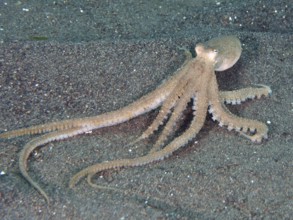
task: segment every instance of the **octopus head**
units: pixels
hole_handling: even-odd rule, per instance
[[[227,36],[223,37],[215,38],[203,44],[200,44],[196,45],[196,52],[198,56],[203,56],[209,60],[213,62],[214,68],[217,71],[223,71],[231,67],[237,62],[240,57],[242,51],[241,44],[238,38],[234,36]]]

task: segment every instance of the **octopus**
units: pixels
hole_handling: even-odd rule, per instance
[[[177,70],[169,80],[161,84],[158,88],[129,105],[120,109],[95,116],[82,118],[65,120],[4,132],[0,134],[0,138],[10,138],[23,135],[44,134],[33,139],[27,143],[21,151],[19,157],[19,168],[22,175],[46,200],[49,204],[49,197],[38,183],[37,183],[29,176],[28,171],[27,162],[32,152],[37,148],[50,142],[67,139],[71,137],[90,132],[96,129],[116,125],[124,122],[155,109],[160,107],[159,111],[154,120],[142,134],[135,140],[131,144],[147,138],[154,134],[160,128],[161,128],[157,139],[148,153],[139,157],[128,159],[119,159],[111,161],[107,161],[92,165],[80,171],[71,178],[69,185],[72,189],[82,178],[86,177],[87,181],[91,186],[95,186],[92,179],[94,175],[106,170],[140,166],[165,159],[170,156],[180,148],[186,145],[195,138],[203,126],[206,119],[207,114],[210,113],[213,120],[218,122],[221,127],[226,127],[229,131],[234,130],[251,141],[258,143],[267,138],[268,128],[265,123],[236,116],[229,111],[225,104],[239,104],[249,99],[259,98],[263,96],[268,96],[271,92],[270,87],[265,85],[259,85],[231,91],[219,91],[215,71],[223,71],[231,67],[237,62],[240,57],[242,50],[241,44],[238,38],[234,36],[226,36],[215,38],[205,43],[198,43],[195,47],[196,56],[194,59],[189,51],[187,58],[182,67]],[[192,107],[192,118],[187,128],[177,138],[174,134],[176,131],[176,125],[182,117],[184,112],[188,105]]]

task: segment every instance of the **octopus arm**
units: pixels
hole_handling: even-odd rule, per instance
[[[182,115],[188,104],[190,102],[194,95],[197,87],[197,80],[191,73],[184,77],[184,83],[180,83],[177,88],[179,88],[177,90],[170,94],[170,98],[172,99],[176,99],[177,101],[171,114],[159,137],[151,151],[152,152],[159,150],[160,148],[174,132],[174,128]]]
[[[259,84],[260,88],[256,88],[252,87],[245,88],[231,91],[220,91],[220,97],[222,101],[228,104],[233,104],[231,105],[239,104],[249,99],[260,98],[263,96],[267,96],[271,94],[272,91],[271,91],[270,87],[269,87],[265,85]]]
[[[178,80],[182,75],[175,75],[170,78],[167,82],[158,87],[157,89],[150,93],[142,97],[136,101],[129,105],[117,110],[99,115],[97,116],[66,120],[39,125],[33,126],[32,127],[19,129],[6,132],[0,134],[0,138],[11,138],[24,135],[29,135],[42,133],[49,132],[57,130],[64,130],[72,128],[85,127],[87,131],[103,127],[106,127],[118,124],[124,122],[144,113],[148,112],[156,108],[162,104],[162,103],[175,87]],[[182,70],[181,67],[176,73]]]
[[[143,97],[130,105],[119,110],[92,117],[80,119],[67,120],[59,122],[48,123],[48,124],[30,127],[0,134],[0,138],[8,138],[28,134],[32,134],[55,130],[58,130],[33,139],[25,145],[20,154],[19,164],[20,170],[23,176],[47,201],[49,204],[49,198],[45,192],[29,175],[27,169],[27,162],[30,155],[35,149],[50,142],[55,141],[62,140],[84,133],[88,132],[94,129],[120,123],[143,113],[151,110],[157,107],[165,100],[167,95],[174,89],[178,80],[178,76],[174,76],[167,82],[153,92]]]
[[[167,120],[169,115],[171,114],[172,110],[178,103],[180,99],[184,94],[185,90],[184,89],[188,81],[187,79],[186,81],[186,76],[187,72],[190,67],[190,65],[185,65],[184,67],[180,69],[180,73],[179,71],[177,71],[178,75],[179,73],[176,84],[171,92],[169,92],[164,102],[163,102],[158,114],[155,119],[146,130],[142,133],[140,137],[139,137],[130,144],[132,145],[143,139],[147,138],[155,132],[159,127],[159,126],[163,124],[165,120]]]
[[[29,176],[27,169],[27,162],[29,157],[32,152],[33,151],[38,147],[53,141],[56,141],[75,136],[79,134],[84,133],[84,128],[80,127],[82,128],[73,128],[66,130],[52,132],[38,137],[33,139],[25,145],[21,152],[20,151],[19,162],[20,171],[22,175],[39,193],[44,196],[44,197],[47,201],[49,204],[49,199],[47,195],[43,189]]]
[[[267,138],[268,127],[264,123],[254,120],[239,117],[231,113],[224,105],[218,91],[218,85],[217,87],[216,77],[211,78],[211,85],[209,91],[209,111],[212,115],[212,119],[218,121],[220,126],[227,126],[228,130],[234,129],[242,135],[254,142],[261,142],[263,138]],[[247,134],[249,130],[250,134]]]
[[[131,167],[140,166],[154,162],[162,160],[172,155],[175,151],[184,146],[191,140],[195,137],[202,127],[205,121],[208,104],[205,95],[197,95],[196,109],[198,109],[196,115],[192,120],[190,126],[183,134],[176,138],[168,144],[162,149],[148,154],[144,156],[131,159],[126,159],[116,160],[108,162],[108,161],[96,164],[88,167],[82,170],[73,176],[69,183],[69,187],[72,188],[79,182],[81,178],[88,176],[88,182],[90,182],[91,177],[97,173],[106,170],[127,167]]]

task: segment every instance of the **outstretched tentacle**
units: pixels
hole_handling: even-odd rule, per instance
[[[173,93],[180,93],[181,96],[183,92],[184,91],[178,91],[177,87],[176,89],[173,90],[162,105],[160,109],[158,114],[149,127],[142,133],[140,137],[135,140],[135,142],[137,142],[146,138],[153,134],[159,127],[161,125],[165,122],[163,121],[168,119],[169,114],[173,114],[171,112],[173,107],[175,106],[178,101],[178,96],[174,96]]]
[[[261,142],[262,140],[267,138],[268,128],[264,123],[254,120],[239,117],[231,113],[224,105],[218,92],[218,88],[216,80],[216,77],[213,77],[210,83],[211,83],[209,91],[209,101],[210,99],[209,108],[209,112],[213,115],[212,119],[219,121],[219,126],[227,126],[229,131],[230,130],[234,129],[242,135],[254,142]],[[248,131],[253,134],[247,134]]]
[[[158,130],[159,126],[163,124],[165,119],[167,119],[169,114],[170,114],[172,109],[176,104],[178,101],[178,96],[175,95],[175,93],[182,93],[183,88],[182,83],[184,86],[186,82],[185,77],[185,76],[187,72],[190,67],[190,65],[188,65],[188,61],[192,58],[188,57],[187,58],[187,59],[183,65],[183,67],[178,70],[177,70],[175,74],[179,74],[178,75],[176,83],[174,80],[175,85],[173,90],[171,91],[170,92],[166,98],[165,102],[162,105],[161,109],[160,109],[158,114],[151,124],[137,139],[132,142],[131,141],[131,145],[135,144],[141,140],[145,139],[152,135],[156,130]]]
[[[0,138],[10,138],[24,135],[44,133],[53,131],[58,130],[64,130],[79,127],[91,127],[91,129],[95,129],[109,126],[118,124],[124,122],[158,107],[165,99],[167,95],[162,92],[159,94],[153,92],[148,95],[143,97],[130,105],[118,110],[92,117],[87,117],[79,119],[75,119],[67,120],[34,126],[26,128],[10,131],[0,134]],[[167,86],[167,90],[169,89]]]
[[[64,130],[78,127],[82,127],[81,126],[87,118],[83,118],[85,119],[78,119],[66,120],[62,121],[54,122],[49,123],[40,125],[32,126],[28,128],[24,128],[10,131],[6,132],[0,134],[0,138],[11,138],[26,135],[30,135],[44,133],[53,131],[58,130]]]
[[[87,181],[90,186],[97,189],[106,190],[110,190],[114,191],[125,192],[119,188],[111,187],[110,186],[98,185],[94,183],[93,183],[92,179],[95,175],[95,173],[92,173],[87,176]]]
[[[271,94],[273,92],[272,91],[269,86],[264,85],[260,84],[255,84],[262,87],[260,88],[256,88],[250,87],[236,90],[230,91],[220,91],[220,97],[222,101],[228,104],[233,104],[231,105],[239,104],[247,100],[248,99],[261,98],[261,96],[267,96]]]
[[[142,97],[136,101],[129,105],[118,110],[96,116],[77,119],[66,120],[39,125],[33,126],[32,127],[19,129],[6,132],[0,134],[0,138],[11,138],[24,135],[38,134],[58,130],[64,130],[79,127],[91,127],[91,129],[95,129],[114,125],[122,123],[135,117],[141,115],[154,109],[161,105],[162,103],[175,87],[178,81],[182,76],[181,73],[177,75],[174,75],[165,83],[160,86],[152,92]],[[181,71],[184,69],[180,68],[176,73]]]
[[[26,144],[20,153],[19,160],[19,166],[21,174],[41,195],[43,195],[47,202],[49,203],[49,198],[45,192],[29,175],[27,169],[27,161],[31,153],[37,148],[43,145],[53,141],[61,140],[87,132],[87,130],[83,128],[71,128],[71,129],[60,131],[58,131],[43,135],[39,137],[35,138]]]
[[[169,119],[163,129],[161,134],[160,134],[158,139],[151,150],[150,153],[154,152],[160,149],[161,146],[163,146],[168,137],[174,133],[174,127],[180,118],[183,113],[184,110],[187,106],[188,102],[190,102],[190,101],[194,95],[194,91],[195,83],[191,82],[192,83],[187,83],[193,80],[191,79],[185,79],[185,83],[181,83],[177,90],[170,94],[171,97],[176,97],[177,101],[173,111]]]
[[[106,162],[99,163],[88,167],[82,170],[73,176],[70,181],[69,187],[72,188],[79,182],[81,178],[90,175],[88,181],[92,182],[91,181],[92,176],[97,173],[106,170],[118,168],[140,166],[157,161],[163,160],[165,158],[170,156],[173,152],[177,150],[181,147],[186,145],[189,141],[195,137],[202,127],[204,123],[206,117],[206,113],[208,104],[205,96],[200,95],[199,100],[197,103],[198,105],[197,117],[194,117],[191,122],[190,127],[180,136],[176,138],[170,143],[162,149],[138,158],[117,160]]]
[[[218,121],[220,126],[227,126],[228,131],[233,130],[233,129],[239,133],[243,136],[249,139],[253,142],[261,143],[262,139],[267,139],[268,128],[266,124],[263,123],[256,120],[248,119],[237,116],[233,114],[223,105],[217,105],[218,103],[216,104],[211,102],[210,105],[209,112],[213,115],[212,119]]]

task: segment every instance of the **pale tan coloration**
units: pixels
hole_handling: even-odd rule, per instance
[[[230,130],[234,129],[242,135],[254,142],[261,142],[262,138],[267,138],[268,127],[259,121],[242,118],[234,115],[225,107],[224,103],[239,104],[248,99],[259,98],[262,96],[266,96],[271,93],[270,87],[262,85],[258,88],[254,88],[250,87],[233,91],[219,91],[215,73],[214,71],[222,71],[227,69],[234,65],[240,57],[242,49],[240,41],[235,36],[228,36],[213,39],[204,44],[198,44],[195,49],[197,55],[196,59],[189,56],[187,60],[179,70],[170,79],[155,90],[129,105],[125,107],[115,111],[92,117],[55,122],[7,132],[0,134],[0,138],[10,138],[23,135],[51,132],[36,138],[26,144],[20,154],[19,164],[20,170],[25,179],[37,189],[46,199],[49,202],[48,196],[38,184],[28,175],[27,168],[27,162],[28,158],[34,149],[53,141],[61,140],[94,130],[100,128],[115,125],[129,120],[157,108],[161,106],[160,110],[156,118],[153,122],[141,136],[134,143],[151,135],[157,130],[160,125],[164,124],[162,132],[150,152],[144,156],[131,159],[124,159],[101,163],[93,165],[77,173],[71,180],[69,185],[72,189],[82,177],[87,176],[87,180],[90,185],[94,186],[91,180],[94,175],[99,172],[110,169],[125,167],[139,166],[164,159],[169,156],[175,151],[184,146],[197,135],[203,125],[208,111],[212,116],[213,120],[217,120],[221,126],[226,126]],[[175,126],[189,102],[192,102],[192,106],[194,116],[189,126],[183,133],[166,144],[165,143],[172,134]]]

